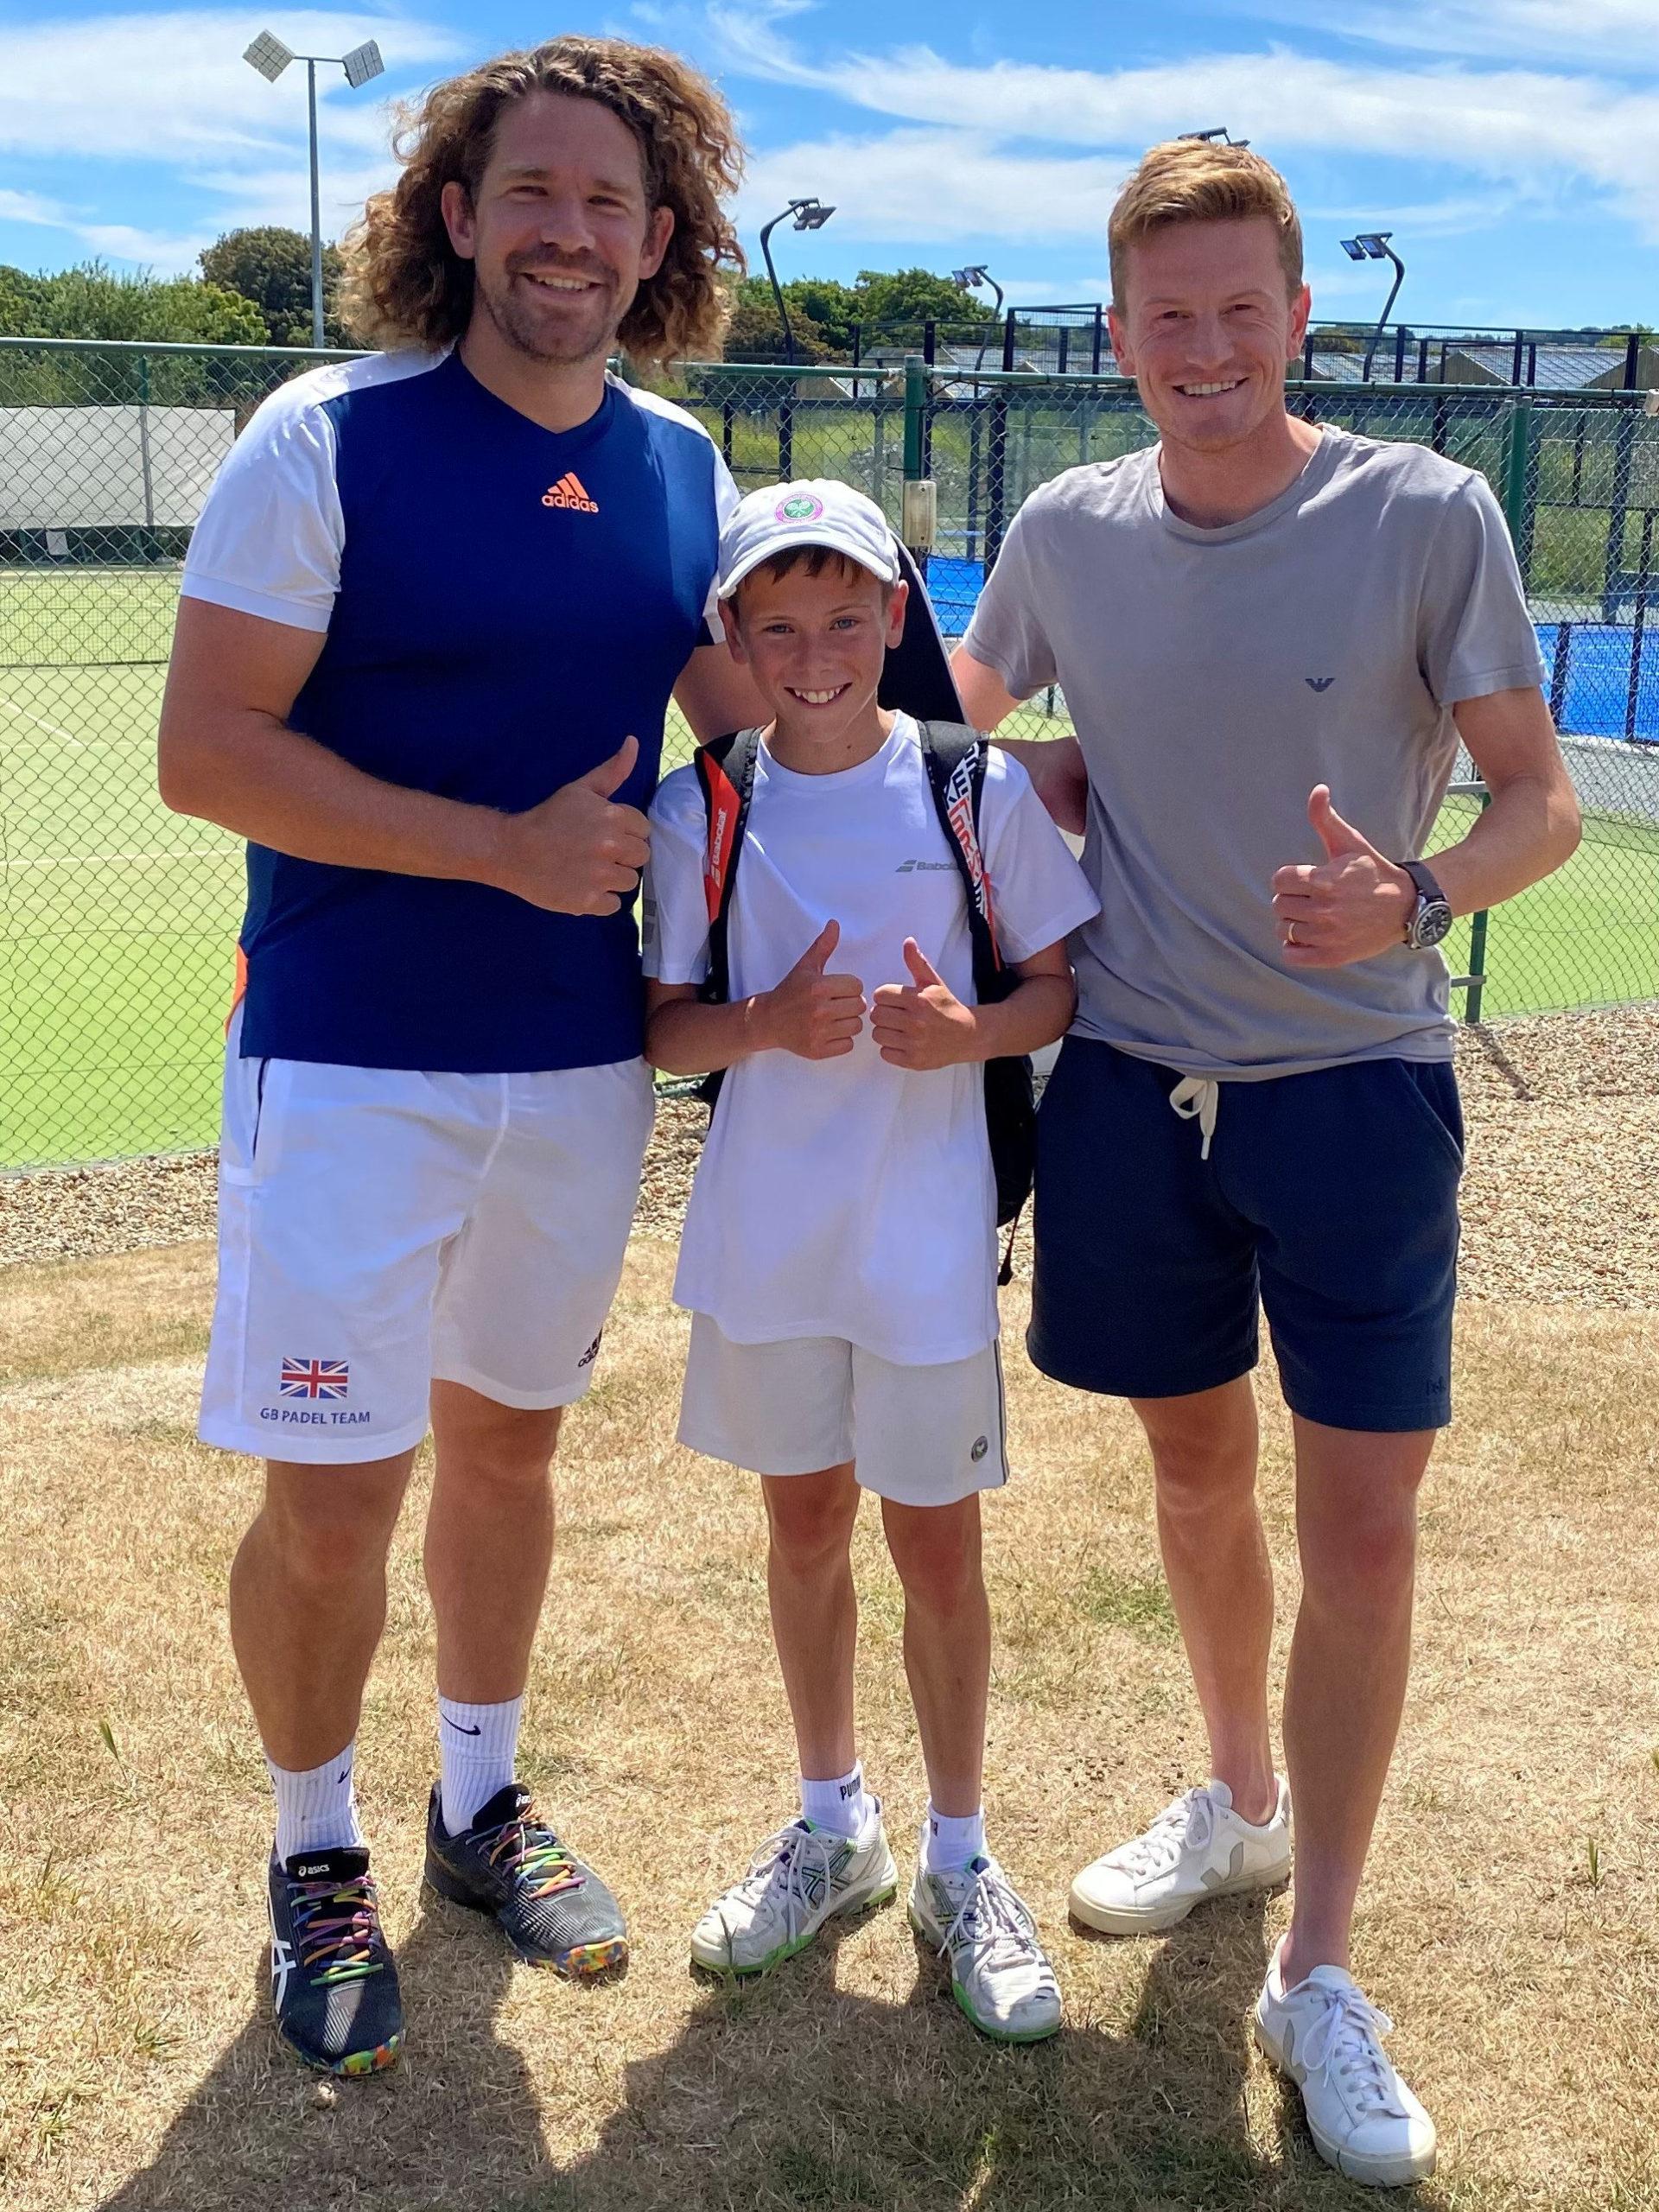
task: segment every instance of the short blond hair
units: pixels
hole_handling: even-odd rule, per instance
[[[1283,177],[1267,160],[1248,148],[1203,140],[1177,139],[1152,147],[1126,182],[1114,207],[1108,231],[1114,308],[1121,314],[1125,307],[1128,248],[1167,228],[1184,224],[1263,218],[1274,226],[1287,289],[1293,298],[1303,285],[1304,252],[1300,222]]]

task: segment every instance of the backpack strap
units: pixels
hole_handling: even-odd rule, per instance
[[[996,931],[991,885],[980,841],[980,824],[988,745],[980,734],[964,724],[924,721],[918,725],[925,767],[937,813],[966,891],[976,992],[981,1001],[990,1002],[1007,995],[1012,981],[1001,957]]]
[[[697,747],[693,762],[704,801],[707,823],[703,878],[709,925],[709,969],[699,995],[705,1003],[726,1003],[731,995],[728,936],[731,904],[752,797],[759,747],[759,731],[750,729],[720,737]]]

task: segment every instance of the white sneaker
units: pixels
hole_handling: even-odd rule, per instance
[[[1264,2052],[1301,2090],[1309,2127],[1321,2158],[1352,2180],[1381,2187],[1402,2186],[1426,2179],[1436,2170],[1436,2130],[1426,2111],[1396,2072],[1381,2047],[1393,2023],[1369,2003],[1349,1973],[1322,1964],[1288,1992],[1283,1987],[1276,1951],[1254,2014],[1255,2038]]]
[[[1246,1822],[1233,1810],[1230,1787],[1213,1780],[1172,1802],[1144,1833],[1083,1868],[1071,1886],[1070,1909],[1077,1920],[1103,1932],[1127,1936],[1158,1932],[1173,1926],[1206,1898],[1274,1888],[1288,1878],[1293,1858],[1288,1791],[1281,1779],[1272,1818],[1260,1826]]]
[[[949,1959],[956,2001],[970,2022],[988,2036],[1007,2042],[1029,2043],[1052,2037],[1061,2024],[1061,1998],[1053,1970],[1038,1936],[1033,1917],[995,1859],[981,1855],[963,1870],[926,1871],[918,1857],[907,1910],[915,1933]]]
[[[867,1835],[856,1841],[800,1820],[773,1834],[757,1852],[746,1875],[712,1905],[691,1933],[690,1951],[695,1962],[714,1972],[742,1975],[760,1973],[804,1949],[832,1915],[852,1915],[891,1901],[897,1893],[897,1872],[880,1819],[879,1812]]]

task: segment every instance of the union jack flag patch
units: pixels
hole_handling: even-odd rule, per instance
[[[344,1400],[349,1395],[349,1362],[343,1360],[327,1360],[284,1358],[282,1363],[279,1393],[283,1397],[314,1400]]]

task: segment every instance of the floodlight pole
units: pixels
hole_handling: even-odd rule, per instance
[[[1374,359],[1399,295],[1406,273],[1403,263],[1385,238],[1378,238],[1382,254],[1390,261],[1395,272],[1395,279],[1365,355],[1362,381],[1369,383]]]
[[[792,365],[795,361],[795,349],[792,330],[770,248],[770,235],[777,225],[796,212],[797,203],[791,202],[791,207],[763,226],[760,234],[760,244],[784,334],[786,361]]]
[[[319,142],[315,73],[315,58],[307,57],[309,143],[313,346],[321,352],[325,345],[321,239],[321,233]]]

